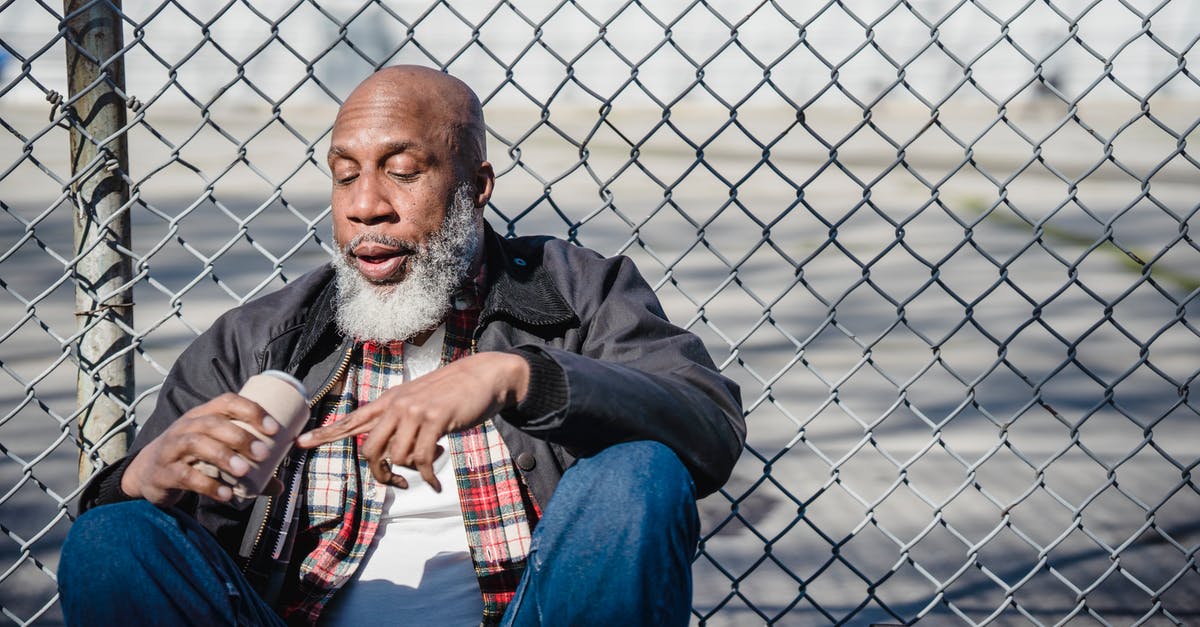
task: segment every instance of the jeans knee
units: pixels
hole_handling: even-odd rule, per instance
[[[72,525],[62,547],[58,574],[61,584],[68,586],[75,575],[90,579],[99,571],[120,571],[136,567],[133,550],[144,543],[155,533],[161,533],[162,522],[171,515],[144,501],[129,502],[102,506],[86,511]]]
[[[596,507],[608,512],[625,511],[635,519],[673,517],[683,513],[695,517],[695,488],[689,472],[674,452],[668,446],[652,441],[636,441],[613,445],[588,458],[580,459],[565,475],[563,481],[574,486],[570,490]]]
[[[693,482],[689,473],[673,450],[659,443],[640,441],[613,445],[592,456],[581,458],[565,473],[534,532],[529,575],[536,602],[542,616],[553,616],[555,624],[605,624],[627,622],[642,624],[686,624],[691,595],[691,564],[695,551],[699,527]]]
[[[670,488],[688,493],[694,498],[695,489],[690,473],[675,452],[664,444],[654,441],[637,441],[620,444],[612,447],[616,453],[627,457],[631,463],[644,468],[653,469],[659,483]]]
[[[161,527],[163,521],[170,518],[170,514],[146,501],[135,500],[126,502],[99,506],[89,510],[76,519],[67,535],[69,540],[72,536],[85,537],[97,536],[120,543],[123,539],[141,537]]]

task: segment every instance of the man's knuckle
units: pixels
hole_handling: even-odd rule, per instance
[[[188,464],[174,464],[170,467],[172,471],[166,475],[172,479],[171,483],[176,486],[188,486],[193,477],[202,474]]]
[[[408,413],[413,418],[421,422],[429,422],[434,416],[433,408],[426,403],[422,402],[415,402],[409,404]]]
[[[191,424],[187,426],[191,433],[202,431],[210,432],[221,427],[227,420],[218,414],[207,412],[195,416]]]

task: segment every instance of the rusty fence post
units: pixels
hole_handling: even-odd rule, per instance
[[[81,447],[78,475],[83,482],[93,471],[95,462],[111,463],[125,454],[133,430],[126,414],[132,403],[134,388],[133,353],[131,349],[133,321],[130,246],[129,186],[124,175],[128,170],[124,84],[123,41],[120,0],[64,0],[72,178],[71,195],[74,205],[74,277],[78,349],[77,400]]]

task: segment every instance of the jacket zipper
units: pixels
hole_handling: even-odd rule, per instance
[[[473,355],[478,353],[477,342],[488,322],[481,317],[476,323],[475,327],[473,330],[470,345],[470,354]]]
[[[307,403],[310,412],[316,405],[337,383],[345,374],[350,362],[354,347],[352,343],[346,350],[340,363],[334,375],[324,387],[314,396]],[[274,499],[267,502],[251,552],[251,558],[247,560],[247,564],[252,563],[254,554],[261,549],[261,543],[267,522],[270,516]],[[279,496],[290,495],[293,485],[285,485],[283,491]],[[295,480],[297,473],[292,473],[292,479]],[[275,475],[278,479],[278,469]]]

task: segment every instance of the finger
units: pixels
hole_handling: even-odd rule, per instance
[[[411,418],[400,423],[389,441],[388,452],[393,464],[409,467],[415,467],[411,458],[421,425],[418,420]]]
[[[360,447],[360,453],[363,457],[372,462],[377,462],[384,457],[389,455],[388,447],[393,434],[397,428],[396,420],[377,420]]]
[[[413,458],[416,468],[424,479],[435,492],[441,493],[441,485],[433,469],[433,463],[438,455],[438,449],[437,440],[442,436],[438,429],[431,428],[427,427],[421,431],[414,449]]]
[[[261,448],[252,446],[259,441],[256,436],[241,426],[237,422],[221,416],[210,415],[198,418],[186,429],[184,433],[198,433],[203,434],[224,444],[236,451],[251,458],[255,458],[256,454],[264,452],[265,444]]]
[[[210,477],[189,464],[177,463],[169,467],[173,472],[163,474],[171,474],[174,479],[173,483],[182,489],[206,496],[216,501],[227,502],[233,498],[233,492],[231,487],[218,479]]]
[[[377,481],[389,485],[393,483],[393,474],[387,449],[388,443],[396,426],[394,421],[382,420],[376,424],[361,446],[360,453],[367,461],[368,467]]]
[[[248,453],[251,459],[257,463],[261,463],[266,461],[270,454],[270,446],[256,438],[251,441]]]
[[[242,422],[247,426],[260,434],[267,436],[275,435],[280,429],[279,423],[267,413],[263,407],[255,402],[239,395],[235,395],[227,401],[226,412],[232,419]]]
[[[251,462],[245,457],[207,432],[191,432],[180,435],[172,444],[173,450],[167,459],[169,463],[183,462],[188,465],[198,462],[207,462],[233,477],[239,478],[246,475],[252,467]],[[163,486],[167,487],[188,487],[186,486]]]
[[[371,432],[361,450],[375,479],[381,483],[403,489],[409,488],[407,480],[401,475],[393,472],[393,459],[388,453],[386,448],[391,439],[390,435],[394,432],[395,426],[394,422],[384,421]]]
[[[297,446],[304,448],[311,448],[370,431],[374,424],[378,411],[371,409],[373,405],[369,404],[352,412],[344,418],[330,425],[318,428],[300,435],[296,441]]]
[[[262,433],[251,431],[256,428],[247,420],[253,420],[254,409],[261,410],[257,405],[239,397],[228,395],[223,395],[214,401],[196,408],[189,419],[179,421],[172,426],[175,433],[203,432],[224,443],[244,456],[255,461],[263,461],[269,453],[268,446],[257,439]],[[230,416],[231,412],[239,417]]]
[[[257,427],[265,427],[263,420],[267,415],[265,410],[257,403],[233,393],[225,393],[191,410],[188,414],[207,415],[217,415],[224,416],[230,419],[241,420]],[[278,425],[274,424],[274,430],[278,430]]]
[[[380,458],[377,462],[370,464],[373,476],[381,483],[402,489],[406,489],[409,487],[406,479],[401,475],[393,472],[392,461],[389,457],[385,456]]]
[[[236,423],[218,416],[206,416],[195,420],[189,428],[173,435],[170,441],[173,454],[166,459],[166,464],[178,460],[189,462],[199,459],[211,462],[229,472],[229,461],[222,465],[213,459],[228,459],[231,455],[235,455],[242,460],[247,468],[265,460],[269,454],[269,447]]]
[[[419,427],[419,423],[410,418],[408,420],[388,421],[388,428],[387,437],[375,437],[379,435],[384,435],[382,431],[372,433],[364,447],[369,444],[373,447],[382,445],[383,449],[378,453],[381,457],[379,464],[382,471],[376,476],[381,482],[402,489],[408,489],[409,483],[403,475],[393,471],[393,465],[406,465],[409,451],[414,440],[416,431]]]

